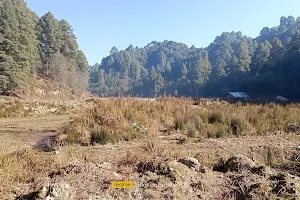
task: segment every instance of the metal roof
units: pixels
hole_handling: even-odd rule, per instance
[[[242,92],[229,92],[227,93],[236,98],[249,98],[249,97],[246,93]]]
[[[278,100],[283,101],[288,101],[288,99],[282,96],[278,96],[274,99]]]

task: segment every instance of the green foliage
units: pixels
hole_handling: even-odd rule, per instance
[[[245,36],[240,32],[225,32],[215,38],[215,39],[206,49],[193,47],[189,48],[185,44],[168,41],[158,42],[154,41],[141,48],[135,48],[131,45],[124,51],[120,51],[115,47],[112,48],[110,55],[102,60],[102,63],[97,65],[100,70],[91,72],[91,82],[92,92],[104,96],[116,96],[122,94],[138,95],[145,97],[153,97],[155,94],[160,95],[166,94],[171,96],[175,93],[180,96],[184,95],[189,96],[213,96],[218,97],[222,96],[229,91],[244,91],[248,93],[252,96],[271,96],[273,98],[279,94],[294,98],[300,98],[300,94],[297,89],[299,86],[300,41],[299,33],[300,27],[299,19],[290,16],[281,18],[279,26],[271,28],[264,27],[257,38],[252,38]]]
[[[0,93],[5,94],[9,93],[16,88],[27,84],[33,77],[34,65],[38,54],[36,32],[35,28],[36,24],[36,19],[34,14],[27,8],[25,3],[21,0],[12,1],[8,0],[3,0],[0,4],[0,52]]]
[[[26,86],[34,81],[36,73],[47,76],[51,78],[55,77],[57,82],[64,86],[80,90],[86,90],[88,85],[88,63],[82,51],[78,50],[78,45],[72,29],[68,22],[64,20],[58,21],[52,13],[47,13],[39,19],[36,14],[29,9],[23,0],[2,0],[0,4],[0,90],[0,94],[9,94],[22,87]]]
[[[37,33],[39,40],[39,46],[42,64],[39,69],[39,72],[42,73],[51,78],[58,83],[63,87],[71,88],[78,91],[85,91],[88,86],[88,63],[86,58],[83,52],[78,49],[78,45],[72,28],[70,24],[65,20],[58,21],[52,13],[49,12],[41,17],[37,25]]]

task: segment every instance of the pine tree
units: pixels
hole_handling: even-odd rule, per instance
[[[47,76],[49,76],[49,63],[51,56],[60,51],[61,45],[60,27],[59,22],[54,16],[51,12],[49,12],[44,15],[43,15],[39,21],[38,26],[38,34],[40,50],[41,59],[42,59],[44,65],[43,69]]]
[[[26,85],[33,79],[34,71],[34,67],[36,60],[38,51],[37,46],[37,41],[35,29],[35,15],[27,8],[25,3],[21,0],[9,1],[11,0],[2,0],[0,4],[0,74],[0,93],[8,93],[19,87]]]

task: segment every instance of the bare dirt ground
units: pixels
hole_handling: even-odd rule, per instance
[[[44,156],[51,161],[50,165],[55,163],[55,167],[47,170],[43,173],[38,173],[27,183],[18,183],[11,189],[17,194],[32,194],[31,191],[35,191],[46,185],[58,183],[69,183],[74,199],[200,199],[232,199],[261,199],[260,193],[255,197],[256,193],[250,190],[254,185],[258,185],[259,192],[263,191],[272,199],[277,199],[268,181],[275,177],[277,183],[277,173],[285,172],[296,175],[299,173],[299,162],[293,162],[298,168],[289,168],[293,153],[299,154],[298,148],[300,144],[299,135],[253,136],[245,136],[237,138],[215,139],[204,138],[200,139],[188,139],[183,144],[179,143],[182,134],[175,133],[170,135],[163,134],[116,144],[101,145],[85,147],[81,146],[66,146],[59,149],[59,154],[40,152],[38,156]],[[252,160],[259,166],[271,165],[270,171],[262,175],[257,175],[247,171],[222,172],[213,170],[214,165],[221,159],[225,160],[235,155],[243,155]],[[111,181],[132,181],[136,186],[132,189],[111,189]],[[203,172],[198,172],[194,167],[178,162],[183,158],[196,158],[204,170]],[[292,192],[291,196],[286,196],[286,199],[295,199]],[[297,176],[290,178],[296,181],[300,180]],[[266,189],[263,184],[267,184]],[[251,197],[246,196],[251,193]],[[172,171],[163,171],[167,169]]]
[[[56,133],[58,129],[62,127],[62,126],[70,121],[70,115],[64,115],[60,116],[35,117],[24,118],[0,119],[0,155],[7,154],[17,150],[20,150],[25,148],[32,147],[36,146],[40,140],[46,137],[50,137]]]

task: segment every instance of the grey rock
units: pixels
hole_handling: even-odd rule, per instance
[[[47,195],[46,199],[49,200],[72,200],[73,198],[73,197],[70,185],[66,183],[62,182],[60,183],[54,184],[50,186],[48,192],[47,190]],[[44,191],[44,188],[43,189]]]
[[[204,173],[206,172],[206,168],[200,164],[196,158],[188,157],[180,159],[177,161],[179,162],[194,170],[199,172]]]
[[[95,164],[97,165],[96,166],[100,168],[107,169],[111,169],[112,168],[112,164],[108,162],[99,162]]]
[[[245,156],[241,155],[235,155],[228,159],[224,166],[226,172],[227,171],[231,171],[238,172],[250,170],[255,167],[256,167],[256,163],[251,159]]]

